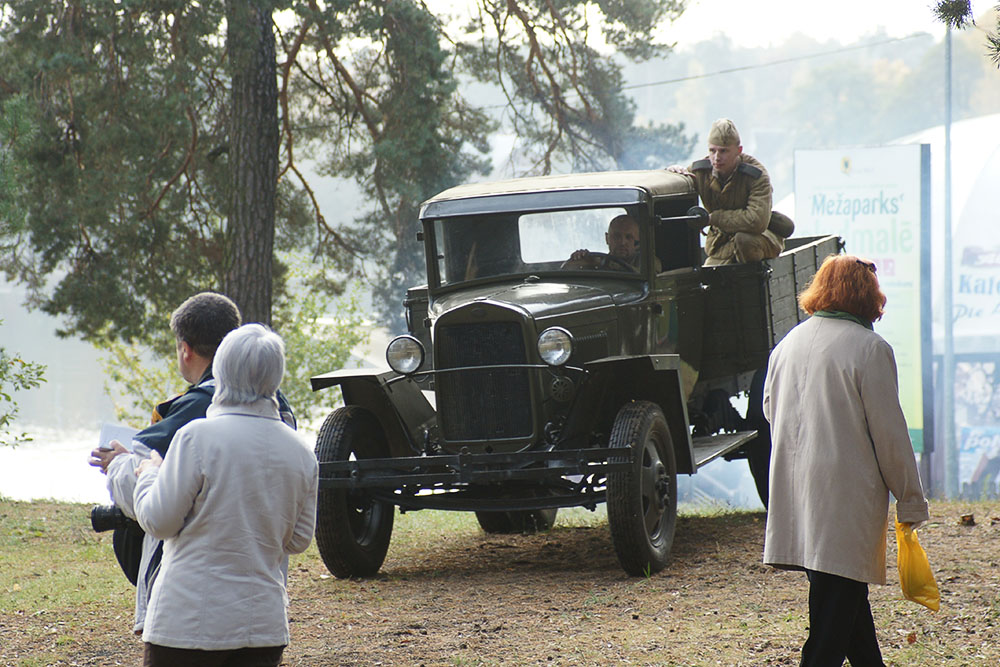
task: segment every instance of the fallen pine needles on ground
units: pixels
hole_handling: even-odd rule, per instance
[[[800,573],[776,571],[761,565],[765,513],[712,508],[680,515],[670,567],[649,578],[629,578],[617,565],[604,516],[580,510],[562,512],[554,530],[536,535],[484,535],[471,514],[416,512],[398,516],[391,548],[380,575],[369,580],[338,580],[327,573],[314,546],[291,561],[289,577],[292,641],[284,656],[286,665],[674,665],[683,666],[796,665],[807,628],[806,580]],[[0,502],[0,665],[141,665],[142,641],[131,634],[134,590],[119,572],[112,551],[110,533],[94,534],[89,526],[89,506],[48,502]],[[933,502],[930,521],[918,531],[941,590],[941,610],[936,614],[901,598],[895,571],[895,539],[888,539],[889,586],[871,586],[871,601],[887,665],[979,666],[1000,664],[997,625],[1000,614],[1000,502]]]

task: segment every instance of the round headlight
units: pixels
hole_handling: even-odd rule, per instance
[[[558,366],[565,364],[571,356],[573,343],[572,336],[567,330],[560,327],[551,327],[542,332],[538,337],[537,346],[538,352],[542,360],[549,365]]]
[[[386,351],[386,359],[391,369],[398,373],[406,375],[415,372],[421,367],[424,357],[424,349],[420,342],[412,336],[404,335],[394,338],[388,345]]]

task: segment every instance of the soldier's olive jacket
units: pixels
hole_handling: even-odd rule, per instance
[[[745,153],[740,155],[740,162],[730,179],[723,186],[713,172],[710,161],[706,158],[692,163],[690,170],[694,176],[695,187],[705,208],[710,212],[710,224],[705,244],[706,254],[716,258],[737,231],[763,235],[768,228],[772,204],[772,188],[769,176],[763,165],[753,157]],[[780,243],[776,236],[774,242]]]

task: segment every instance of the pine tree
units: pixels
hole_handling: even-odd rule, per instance
[[[404,288],[422,280],[424,261],[415,237],[420,202],[445,188],[489,172],[490,136],[500,131],[518,136],[517,173],[662,164],[690,150],[681,128],[657,125],[634,128],[634,106],[622,90],[621,61],[665,53],[652,36],[658,24],[679,14],[679,2],[658,0],[478,1],[468,21],[433,15],[420,0],[238,0],[100,2],[96,0],[16,0],[2,4],[0,19],[0,103],[6,116],[17,104],[37,132],[30,142],[3,140],[25,166],[17,187],[6,194],[0,266],[28,288],[31,304],[63,319],[65,334],[96,340],[166,341],[166,318],[180,299],[205,288],[229,292],[251,320],[270,321],[273,303],[288,299],[286,267],[274,257],[289,250],[311,253],[315,270],[309,288],[338,294],[350,276],[364,276],[373,284],[382,321],[398,329]],[[301,157],[313,157],[323,173],[354,182],[367,198],[362,210],[320,211],[314,187],[301,169]]]

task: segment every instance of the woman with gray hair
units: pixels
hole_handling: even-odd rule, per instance
[[[276,393],[284,372],[284,343],[278,335],[259,324],[247,324],[225,335],[214,358],[213,371],[217,386],[205,419],[194,420],[175,433],[166,463],[158,455],[138,466],[135,496],[136,517],[148,534],[164,540],[164,558],[152,588],[144,631],[145,665],[278,665],[289,638],[286,590],[288,555],[304,551],[312,540],[315,522],[318,475],[318,464],[310,448],[279,417]]]

